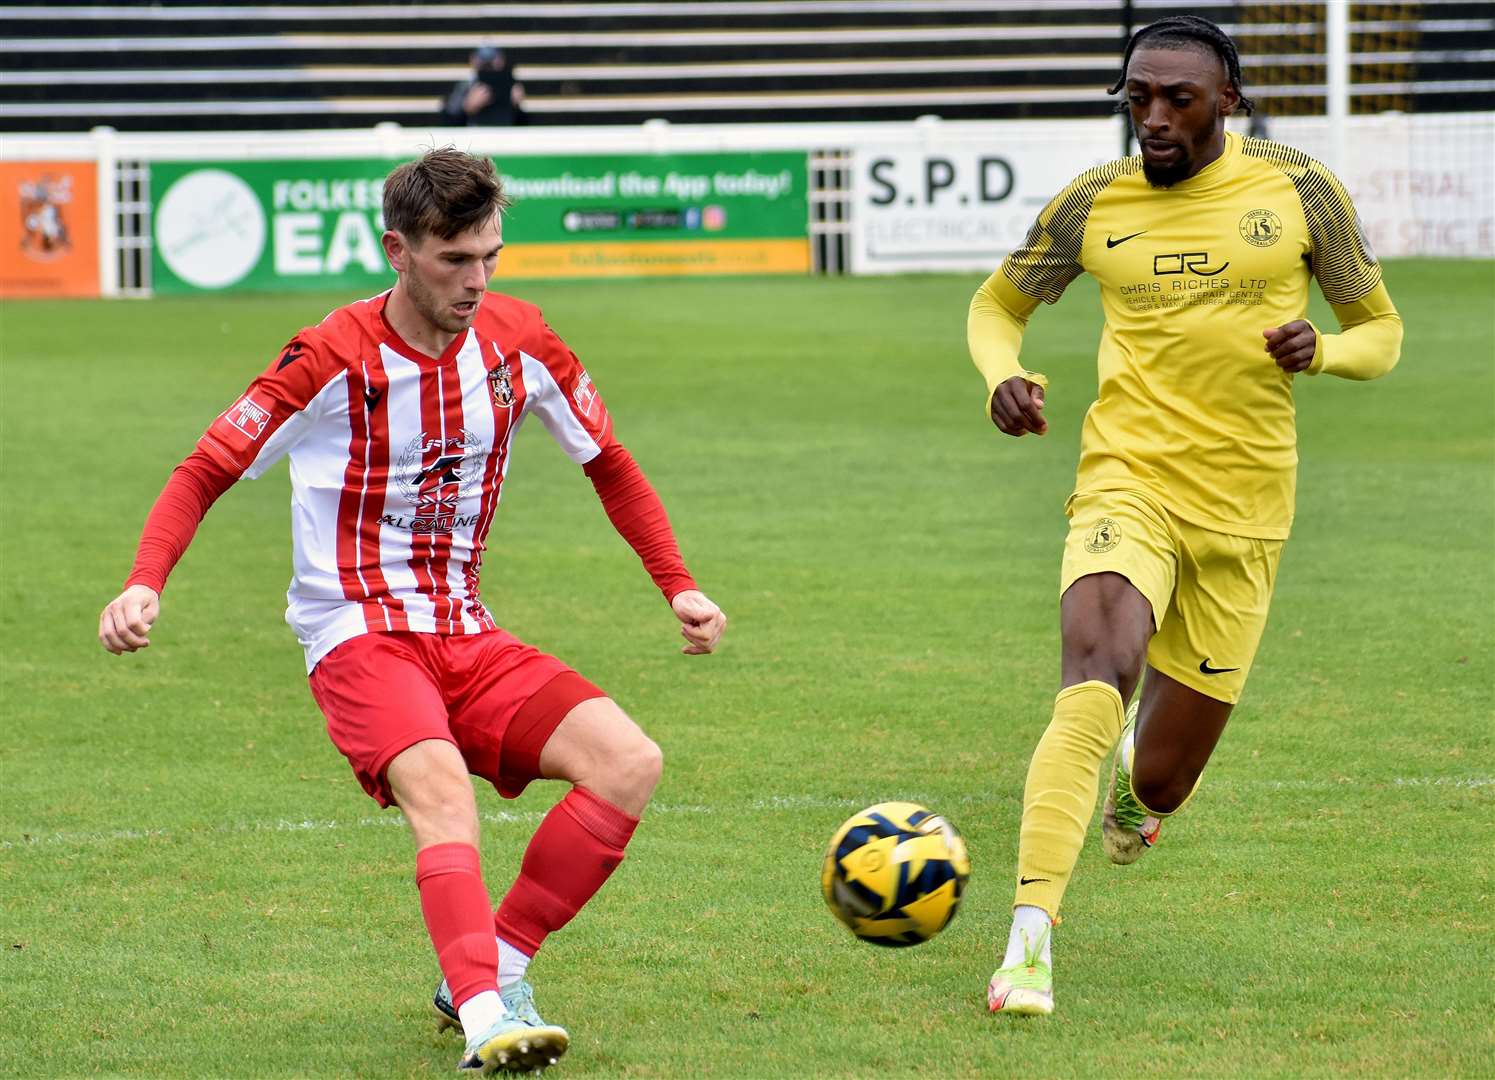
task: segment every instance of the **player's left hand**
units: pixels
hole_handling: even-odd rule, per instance
[[[1316,333],[1311,324],[1304,320],[1295,320],[1278,327],[1262,330],[1266,340],[1265,349],[1282,370],[1291,374],[1302,372],[1312,364],[1316,348]]]
[[[672,609],[682,623],[681,632],[687,643],[680,651],[689,655],[708,654],[714,650],[725,629],[727,618],[718,606],[702,593],[696,590],[686,590],[676,595],[671,602]]]

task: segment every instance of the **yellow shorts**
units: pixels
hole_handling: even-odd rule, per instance
[[[1246,538],[1204,529],[1179,519],[1141,491],[1076,492],[1066,508],[1071,520],[1062,566],[1061,595],[1079,578],[1098,573],[1115,572],[1131,582],[1152,606],[1155,631],[1148,648],[1148,665],[1209,697],[1231,703],[1238,702],[1264,629],[1284,541]]]

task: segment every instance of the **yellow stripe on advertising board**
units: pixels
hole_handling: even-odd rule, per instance
[[[786,274],[807,273],[810,269],[810,252],[807,238],[783,239],[740,239],[579,243],[518,243],[504,247],[499,262],[498,277],[609,277],[696,274]]]

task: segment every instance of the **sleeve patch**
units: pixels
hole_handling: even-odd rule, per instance
[[[596,389],[588,373],[582,369],[573,391],[573,399],[579,414],[589,420],[594,420],[598,397]]]
[[[251,395],[246,393],[223,414],[227,421],[252,441],[256,441],[263,435],[271,416],[270,409],[256,401]]]

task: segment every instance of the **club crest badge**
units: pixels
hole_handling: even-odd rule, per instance
[[[1267,209],[1256,209],[1250,211],[1243,216],[1239,224],[1240,235],[1249,243],[1258,248],[1265,248],[1274,245],[1281,237],[1283,230],[1282,222],[1277,214]]]
[[[501,359],[499,365],[488,372],[488,380],[493,401],[496,407],[505,408],[511,406],[515,399],[511,372],[507,359]]]
[[[22,252],[35,261],[49,261],[67,254],[73,248],[70,230],[65,215],[69,211],[73,196],[71,176],[59,177],[47,174],[34,181],[22,182],[19,186],[21,237],[19,246]]]
[[[1097,521],[1087,534],[1084,547],[1087,551],[1093,553],[1107,553],[1118,545],[1122,537],[1120,526],[1114,519],[1103,517]]]

